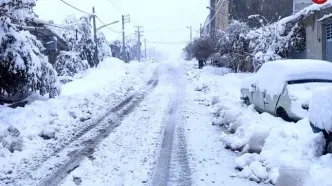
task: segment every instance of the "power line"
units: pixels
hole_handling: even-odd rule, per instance
[[[108,0],[117,11],[121,14],[123,14],[117,6],[115,6],[115,4],[111,1],[113,0]]]
[[[106,26],[106,28],[115,33],[121,33],[123,32],[116,31],[112,29],[108,26]],[[104,26],[107,24],[101,20],[98,16],[96,16],[97,20],[99,20],[103,25]]]
[[[92,14],[82,10],[68,3],[63,0],[60,0],[60,1],[69,6],[78,11],[80,11],[80,12],[91,16]]]
[[[211,24],[214,19],[217,15],[222,7],[225,5],[226,1],[227,0],[224,0],[222,3],[222,4],[215,13],[213,17],[212,17],[207,25]]]
[[[117,0],[115,0],[115,3],[119,5],[121,12],[125,12],[122,5],[121,1]]]
[[[155,42],[147,41],[147,43],[154,44],[186,44],[187,42],[186,41],[180,42]]]

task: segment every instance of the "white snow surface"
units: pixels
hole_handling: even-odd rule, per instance
[[[189,163],[192,173],[192,185],[197,186],[201,185],[208,186],[212,185],[255,186],[259,184],[250,181],[234,177],[237,171],[234,169],[236,155],[224,149],[220,138],[220,134],[222,131],[219,126],[212,126],[213,119],[211,106],[213,106],[211,102],[220,104],[221,100],[226,108],[233,105],[227,103],[233,103],[239,100],[239,87],[228,85],[240,85],[240,80],[237,74],[227,74],[230,70],[222,68],[205,67],[203,71],[196,69],[192,69],[193,64],[198,62],[185,62],[186,75],[191,84],[184,86],[183,90],[186,96],[184,96],[180,107],[180,111],[182,116],[182,121],[185,135],[187,139],[189,159]],[[201,84],[205,84],[205,89],[193,92],[192,90],[196,90],[197,86],[201,86]],[[244,77],[249,76],[246,74],[239,74],[240,77]],[[225,118],[226,122],[229,118]]]
[[[324,129],[330,132],[332,131],[332,89],[331,87],[324,90],[320,90],[315,92],[312,97],[312,99],[309,105],[310,106],[309,113],[309,119],[312,124],[321,129]]]
[[[229,73],[222,76],[218,76],[211,74],[211,67],[207,67],[197,75],[209,89],[210,94],[202,100],[211,100],[210,105],[211,105],[212,113],[219,122],[217,124],[221,125],[224,131],[221,135],[221,144],[233,151],[237,157],[232,168],[241,170],[233,175],[240,178],[245,178],[256,182],[271,183],[282,186],[295,185],[294,183],[307,186],[328,186],[332,185],[331,179],[326,179],[326,176],[332,173],[332,154],[322,155],[323,149],[325,142],[322,134],[313,134],[307,117],[296,123],[290,123],[266,113],[260,114],[254,110],[253,106],[246,107],[241,103],[240,98],[241,81],[244,77],[253,76],[249,74],[240,74]],[[313,100],[317,99],[315,112],[317,112],[323,101],[332,93],[330,88],[329,91],[315,95]],[[327,108],[332,103],[329,98],[322,106]],[[332,116],[330,112],[325,119],[326,123]],[[322,111],[314,117],[318,118],[324,113]],[[254,140],[260,140],[254,143],[254,148],[250,147]],[[257,149],[261,152],[248,153],[253,150],[257,151]],[[261,140],[263,143],[261,149],[258,148],[261,144]]]
[[[265,91],[266,89],[268,95],[272,96],[276,95],[280,95],[283,89],[286,82],[288,81],[308,79],[317,79],[332,80],[332,64],[329,62],[317,60],[277,60],[279,61],[274,61],[263,64],[260,70],[253,76],[243,81],[241,87],[247,89],[252,90],[251,85],[255,84],[257,88],[261,91]]]
[[[154,63],[142,63],[134,62],[127,64],[115,58],[107,58],[96,68],[89,69],[82,78],[69,83],[62,86],[62,94],[55,99],[47,99],[34,96],[34,101],[23,108],[12,109],[1,105],[0,120],[0,177],[15,177],[17,170],[23,171],[25,168],[24,163],[38,161],[41,157],[45,158],[52,154],[52,148],[58,148],[69,141],[75,134],[82,130],[93,120],[102,116],[107,112],[107,108],[111,108],[118,104],[141,86],[152,76],[153,72],[158,64]],[[8,151],[8,141],[12,143],[21,141],[23,146],[20,151],[15,151],[12,153]],[[49,140],[44,140],[41,136],[44,134],[53,138]],[[11,128],[17,129],[18,132],[9,132]]]

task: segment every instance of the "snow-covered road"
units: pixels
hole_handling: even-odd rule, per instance
[[[175,185],[179,186],[202,185],[257,185],[256,183],[233,177],[235,156],[223,147],[220,140],[220,128],[211,125],[213,119],[206,105],[197,100],[199,92],[195,92],[195,86],[185,74],[193,69],[180,65],[180,61],[175,64],[166,63],[159,66],[158,73],[159,78],[158,85],[139,105],[133,112],[128,114],[121,122],[117,128],[96,147],[92,153],[62,181],[61,186],[87,185],[129,185],[143,185],[160,186]]]
[[[220,127],[211,125],[214,119],[211,113],[211,98],[204,90],[207,86],[198,86],[200,73],[189,63],[178,60],[150,66],[150,72],[154,72],[151,79],[144,75],[146,84],[141,83],[141,88],[131,92],[132,96],[128,95],[117,101],[118,105],[102,106],[103,114],[99,114],[100,118],[94,118],[95,124],[86,128],[71,141],[52,155],[47,157],[29,172],[29,176],[22,175],[8,185],[22,185],[51,186],[55,185],[70,186],[80,185],[85,186],[95,185],[102,186],[138,185],[155,186],[203,186],[213,185],[254,186],[259,184],[236,177],[235,163],[236,155],[224,148]],[[143,70],[140,64],[138,70]],[[210,87],[219,85],[211,84]],[[22,170],[26,171],[29,167]]]

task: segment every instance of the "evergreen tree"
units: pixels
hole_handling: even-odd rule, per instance
[[[53,68],[48,62],[47,58],[40,51],[44,49],[42,45],[36,38],[27,31],[16,28],[13,23],[23,25],[26,20],[34,18],[35,15],[33,11],[35,4],[35,0],[24,1],[26,0],[5,0],[0,6],[0,59],[0,93],[1,97],[16,95],[23,95],[26,93],[33,91],[39,91],[41,95],[49,93],[49,97],[54,97],[59,94],[60,90],[56,71]]]

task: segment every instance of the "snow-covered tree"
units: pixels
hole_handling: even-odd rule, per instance
[[[216,47],[217,53],[212,57],[216,65],[230,68],[237,72],[240,71],[249,71],[253,68],[247,63],[251,64],[251,58],[249,53],[248,42],[249,42],[246,38],[247,33],[251,30],[246,23],[233,20],[227,29],[228,30],[217,32],[216,37],[217,38]]]
[[[304,50],[305,46],[305,35],[304,28],[297,22],[286,22],[288,23],[278,22],[264,26],[258,29],[249,32],[247,37],[250,41],[250,49],[252,53],[253,59],[253,65],[257,71],[263,63],[270,61],[291,57],[290,54],[295,53],[293,52]]]
[[[107,42],[105,35],[101,32],[98,32],[97,35],[97,41],[98,51],[98,55],[99,61],[101,61],[105,59],[107,57],[111,57],[112,55],[112,51],[110,46]]]
[[[49,93],[49,97],[54,97],[59,94],[59,85],[56,72],[48,62],[47,58],[40,51],[44,49],[41,43],[35,37],[25,30],[20,30],[12,23],[24,25],[25,20],[34,18],[33,8],[35,5],[35,0],[8,0],[4,1],[0,1],[0,62],[0,92],[1,96],[21,95],[33,91],[39,91],[41,95]]]
[[[110,45],[112,53],[112,57],[120,58],[121,56],[121,51],[122,43],[118,40],[114,41],[110,44]]]
[[[65,23],[70,30],[61,31],[66,41],[69,45],[70,50],[74,52],[79,54],[82,60],[87,60],[91,68],[92,67],[97,66],[97,65],[94,59],[95,51],[95,43],[93,40],[92,30],[90,17],[84,16],[79,19],[72,15],[70,15],[63,21],[64,25]]]
[[[69,81],[76,75],[81,73],[85,71],[89,68],[89,65],[87,61],[80,58],[78,53],[72,52],[67,52],[63,51],[59,54],[61,55],[58,55],[56,63],[54,65],[56,70],[61,78],[60,78],[64,84],[65,83]]]

